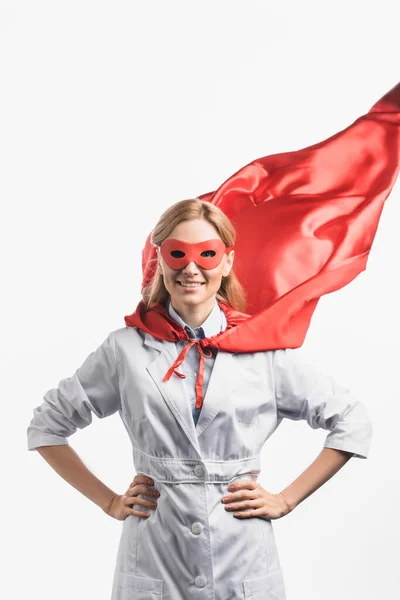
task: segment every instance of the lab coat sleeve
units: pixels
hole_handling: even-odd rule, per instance
[[[278,349],[273,352],[273,367],[278,423],[284,418],[295,420],[306,420],[309,426],[314,429],[321,428],[330,431],[325,440],[324,447],[346,451],[359,458],[367,458],[372,438],[372,424],[365,405],[359,400],[346,388],[339,385],[332,376],[320,371],[307,362],[302,353],[302,348],[292,349]]]
[[[99,347],[89,355],[73,375],[60,381],[57,388],[50,389],[45,393],[42,404],[33,409],[33,417],[27,430],[28,450],[34,450],[40,446],[61,445],[69,444],[67,438],[79,428],[81,429],[91,424],[93,412],[98,418],[103,418],[112,414],[119,410],[121,405],[119,389],[114,335],[112,331]]]

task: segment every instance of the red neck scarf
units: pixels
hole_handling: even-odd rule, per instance
[[[202,387],[204,376],[204,358],[212,356],[204,350],[211,347],[233,352],[238,351],[242,352],[255,350],[252,340],[254,336],[243,334],[237,338],[241,326],[249,319],[250,315],[234,310],[230,305],[222,302],[217,302],[227,318],[227,327],[216,335],[198,340],[190,338],[185,329],[170,316],[168,310],[161,304],[155,304],[150,310],[146,311],[144,303],[140,301],[135,312],[131,315],[125,317],[125,325],[136,327],[160,339],[168,341],[190,341],[182,350],[165,375],[163,381],[168,381],[173,373],[182,378],[187,377],[176,370],[183,362],[191,346],[195,345],[200,355],[199,371],[196,383],[196,408],[200,408],[202,404]]]
[[[191,339],[186,332],[169,314],[166,308],[159,304],[146,311],[143,301],[139,302],[134,314],[125,317],[125,325],[136,327],[162,340],[189,341],[163,378],[168,381],[172,374],[185,377],[176,370],[182,363],[190,347],[195,344],[200,354],[200,366],[196,390],[196,406],[201,407],[204,358],[210,356],[203,350],[212,347],[231,352],[252,352],[283,348],[297,348],[303,343],[314,311],[321,296],[344,287],[365,269],[384,204],[396,180],[400,165],[400,83],[375,104],[368,113],[360,117],[350,126],[324,141],[300,150],[276,154],[256,159],[232,175],[215,191],[197,197],[202,200],[217,205],[232,221],[237,233],[234,270],[247,293],[247,313],[238,312],[224,302],[217,302],[227,317],[227,329],[214,336],[198,340]],[[149,233],[142,253],[143,287],[151,281],[154,275],[157,255]]]

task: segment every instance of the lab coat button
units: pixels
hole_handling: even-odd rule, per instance
[[[206,577],[201,575],[201,576],[196,577],[195,582],[196,587],[201,588],[205,587],[207,582]]]
[[[204,476],[204,467],[201,465],[196,465],[194,469],[194,474],[199,478]]]
[[[192,524],[191,529],[192,533],[196,535],[198,535],[203,531],[203,527],[200,522],[196,522]]]
[[[193,378],[196,377],[197,372],[196,374],[196,372],[193,372],[189,375]]]

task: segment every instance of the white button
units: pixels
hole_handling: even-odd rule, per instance
[[[202,575],[201,575],[197,577],[196,576],[195,583],[196,587],[201,588],[205,587],[207,583],[206,577]]]
[[[199,478],[204,476],[204,471],[205,473],[204,467],[201,465],[196,465],[194,469],[194,474]]]
[[[203,531],[203,527],[200,522],[196,522],[192,524],[191,529],[192,533],[196,535],[198,535]]]
[[[193,378],[196,377],[197,373],[195,372],[193,372],[189,375]]]

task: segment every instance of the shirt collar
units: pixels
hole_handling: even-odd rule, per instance
[[[184,328],[190,331],[189,335],[194,338],[198,337],[199,330],[202,329],[204,333],[204,337],[211,337],[215,335],[226,328],[227,323],[225,315],[219,306],[216,299],[213,309],[201,326],[193,329],[185,323],[178,313],[175,310],[172,305],[171,300],[168,301],[168,311],[170,316]]]

